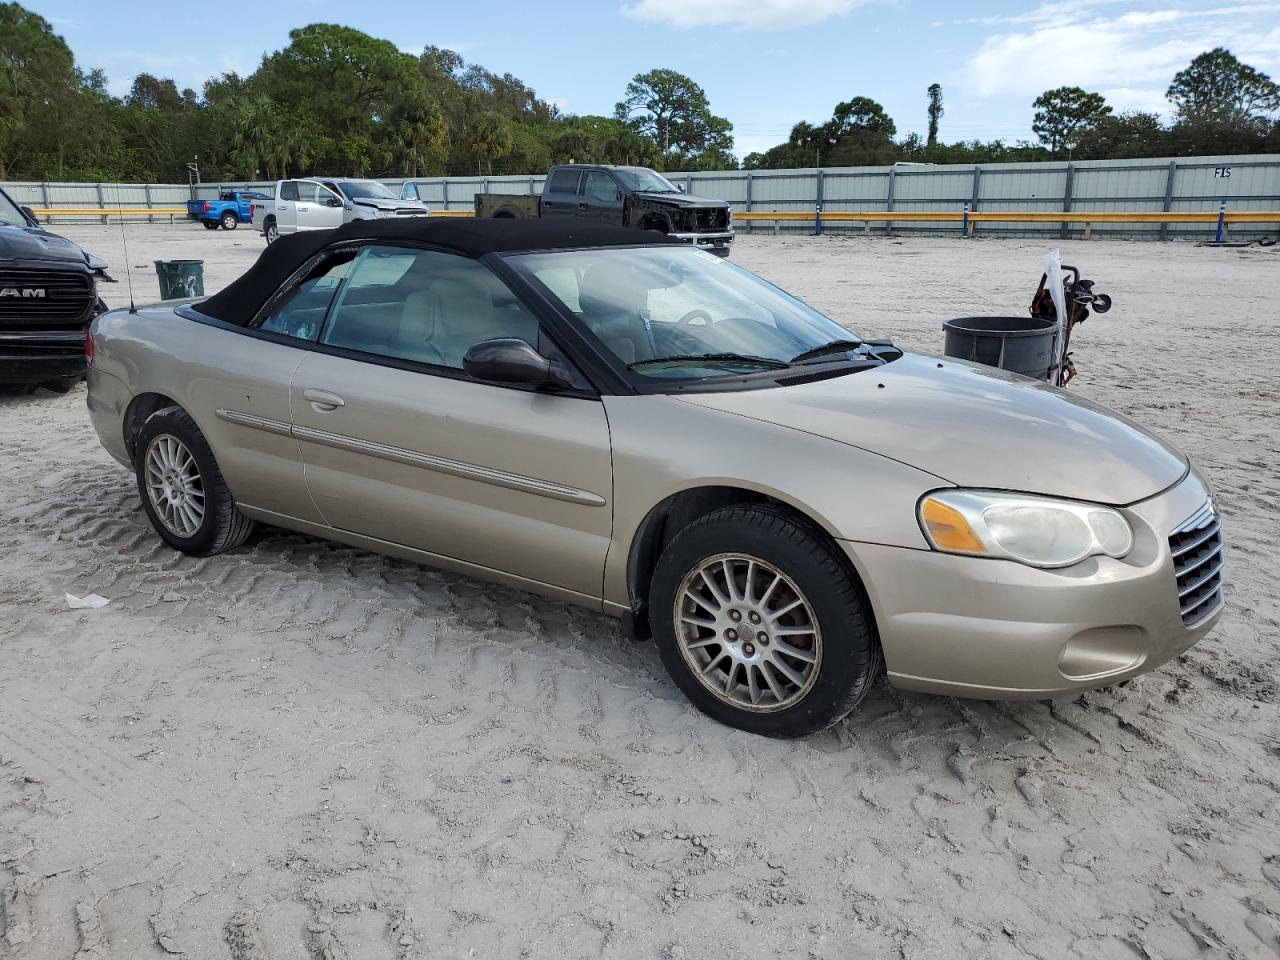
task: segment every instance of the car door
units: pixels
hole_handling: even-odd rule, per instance
[[[242,505],[284,517],[324,523],[306,488],[299,444],[291,435],[291,380],[319,333],[321,324],[354,253],[321,262],[276,296],[248,328],[211,325],[198,327],[196,369],[200,373],[190,376],[189,400],[231,489]]]
[[[484,571],[496,571],[534,589],[598,601],[612,524],[612,473],[608,426],[602,404],[583,379],[580,390],[561,394],[484,383],[471,378],[462,370],[465,349],[476,342],[507,335],[525,339],[543,352],[561,357],[536,318],[486,266],[468,258],[437,251],[374,245],[362,250],[332,307],[318,345],[299,365],[291,390],[294,432],[300,443],[310,494],[328,524],[339,529],[416,549]]]
[[[301,201],[300,196],[299,182],[294,180],[280,182],[278,193],[278,198],[274,205],[277,228],[280,234],[292,233],[298,231],[298,206]]]
[[[578,192],[580,170],[576,168],[556,168],[551,174],[544,185],[541,204],[541,214],[543,218],[554,217],[573,217],[579,215],[578,205],[581,201]]]
[[[299,201],[297,205],[298,230],[326,229],[341,226],[344,221],[343,201],[339,195],[315,181],[299,181]]]
[[[590,219],[613,224],[621,225],[623,220],[623,195],[619,185],[607,171],[587,171],[583,177],[579,207],[580,215]]]

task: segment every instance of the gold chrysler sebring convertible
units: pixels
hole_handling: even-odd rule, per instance
[[[636,639],[654,638],[671,677],[700,709],[726,723],[771,736],[798,736],[832,725],[856,707],[883,666],[894,686],[971,698],[1041,697],[1118,682],[1168,661],[1207,633],[1223,608],[1222,533],[1207,483],[1179,451],[1127,419],[1057,389],[980,365],[899,351],[889,341],[862,339],[745,269],[661,235],[599,225],[438,220],[366,221],[280,239],[239,279],[209,299],[106,313],[92,324],[88,408],[105,449],[135,472],[142,505],[160,537],[177,550],[203,556],[238,547],[263,522],[538,592],[619,616]]]

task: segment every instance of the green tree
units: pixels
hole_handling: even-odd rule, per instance
[[[688,77],[671,69],[657,69],[635,76],[626,88],[623,99],[615,106],[615,117],[654,141],[662,152],[677,157],[698,157],[708,153],[717,153],[728,157],[733,145],[730,122],[711,113],[707,96],[702,88]]]
[[[472,132],[472,137],[478,156],[487,164],[489,174],[493,172],[492,166],[493,160],[505,157],[514,149],[514,139],[507,120],[496,112],[487,112],[479,117]]]
[[[314,161],[336,172],[358,176],[397,173],[395,158],[400,151],[394,141],[397,116],[414,118],[413,124],[423,130],[426,143],[444,136],[444,122],[415,57],[402,53],[394,44],[346,27],[330,24],[315,24],[291,31],[289,46],[266,58],[253,81],[255,90],[286,106],[300,124],[315,128],[327,145]]]
[[[936,148],[938,134],[939,122],[944,113],[942,89],[940,84],[934,83],[928,87],[928,106],[927,110],[928,120],[927,148]]]
[[[1170,151],[1169,134],[1155,113],[1136,111],[1103,117],[1083,132],[1076,146],[1074,156],[1084,159],[1117,159],[1159,156]]]
[[[1196,56],[1187,67],[1175,75],[1166,95],[1173,102],[1179,122],[1221,124],[1265,130],[1270,126],[1271,115],[1280,109],[1280,87],[1267,75],[1240,61],[1226,49],[1220,47]]]
[[[1035,111],[1032,128],[1044,145],[1053,153],[1070,153],[1085,131],[1113,112],[1100,94],[1088,92],[1077,86],[1064,86],[1043,92],[1033,103]]]

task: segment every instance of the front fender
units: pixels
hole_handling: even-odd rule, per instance
[[[928,549],[916,519],[916,504],[923,493],[950,484],[932,474],[858,448],[794,429],[692,405],[661,395],[604,398],[611,431],[614,465],[614,531],[605,571],[604,600],[625,607],[630,605],[627,564],[634,539],[652,509],[674,494],[703,487],[729,487],[752,491],[789,505],[839,540]]]

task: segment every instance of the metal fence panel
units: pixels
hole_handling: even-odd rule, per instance
[[[938,165],[902,163],[889,167],[740,171],[676,171],[665,176],[695,194],[723,198],[737,211],[814,212],[820,202],[824,211],[959,211],[968,200],[976,211],[1215,211],[1225,199],[1229,210],[1280,209],[1280,155],[1260,155],[1094,161]],[[209,200],[228,188],[273,193],[273,182],[168,184],[10,183],[2,185],[18,203],[41,209],[137,208],[141,218],[147,208],[180,209],[191,196]],[[538,194],[545,174],[520,175],[412,178],[421,197],[436,210],[470,210],[476,193]],[[1213,235],[1214,224],[1116,224],[1095,224],[1089,232],[1103,236],[1170,237]],[[1085,231],[1081,224],[1031,223],[981,223],[979,235],[1079,236]],[[957,232],[955,223],[928,221],[894,222],[892,232]],[[740,220],[736,228],[812,232],[815,225],[801,220],[767,225]],[[1256,236],[1275,233],[1275,224],[1250,224],[1233,227],[1232,236]],[[822,226],[828,232],[867,230],[861,223],[830,222]],[[383,181],[398,195],[406,180]],[[889,231],[884,224],[876,224],[875,231]],[[84,219],[101,219],[89,212]]]

